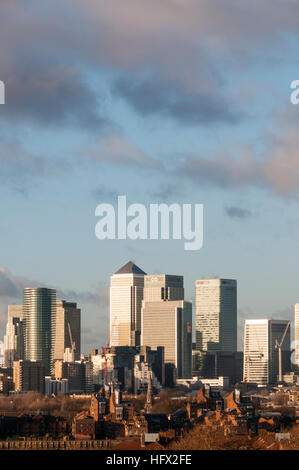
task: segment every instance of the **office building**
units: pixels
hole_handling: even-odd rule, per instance
[[[244,331],[244,349],[243,382],[257,383],[260,386],[277,383],[278,371],[278,350],[276,346],[277,341],[280,343],[289,322],[285,320],[254,319],[256,320],[245,320]],[[288,328],[282,347],[282,373],[290,372],[290,328]]]
[[[146,273],[130,261],[111,276],[110,281],[110,346],[134,346],[140,344],[141,318],[141,306],[143,297],[144,277]]]
[[[206,379],[213,379],[222,376],[229,377],[230,385],[232,386],[242,381],[243,377],[243,352],[233,352],[211,351],[202,351],[192,350],[192,375],[195,376]]]
[[[8,305],[8,319],[6,329],[6,334],[4,337],[4,365],[7,367],[12,367],[13,362],[24,358],[24,333],[23,310],[23,305]]]
[[[299,303],[296,303],[295,306],[295,363],[298,368],[299,366]]]
[[[14,387],[15,391],[20,392],[36,391],[43,394],[45,386],[45,366],[44,361],[36,361],[20,360],[13,363],[13,377]]]
[[[196,349],[203,351],[220,351],[233,352],[237,350],[237,281],[228,279],[200,279],[196,281]]]
[[[182,300],[170,301],[164,301],[160,300],[155,302],[143,302],[142,309],[142,326],[141,341],[142,345],[147,346],[153,349],[157,349],[160,345],[164,347],[164,357],[165,363],[173,364],[176,369],[176,374],[177,378],[187,378],[191,377],[192,371],[192,302]]]
[[[54,359],[64,359],[66,353],[68,359],[73,359],[71,361],[80,360],[81,352],[81,310],[78,308],[76,303],[71,302],[67,302],[64,300],[60,300],[56,302],[56,331],[55,336]]]
[[[55,360],[54,365],[54,376],[56,380],[68,379],[68,391],[74,393],[84,393],[85,376],[85,372],[84,367],[82,361],[66,362],[61,361],[63,360]]]
[[[13,381],[12,377],[5,373],[1,372],[0,373],[0,394],[7,395],[8,395],[11,390],[12,392],[14,388]]]
[[[45,394],[50,396],[53,395],[57,395],[60,393],[64,393],[64,394],[68,393],[68,379],[64,379],[58,380],[53,379],[49,376],[45,376]]]
[[[25,325],[25,359],[29,361],[43,361],[45,366],[45,370],[46,376],[50,374],[53,363],[56,330],[55,326],[56,318],[56,290],[47,288],[24,288],[23,314]]]
[[[159,393],[165,384],[164,352],[164,347],[158,347],[157,350],[152,350],[147,346],[140,346],[140,352],[134,357],[134,394],[145,393],[148,391],[149,380],[150,380],[152,389],[157,393]]]
[[[68,379],[68,392],[77,393],[92,393],[93,389],[93,365],[91,361],[81,361],[65,362],[61,360],[55,360],[54,365],[54,376],[56,380]]]
[[[148,275],[144,276],[144,284],[143,299],[145,302],[149,301],[151,302],[165,300],[184,300],[184,295],[183,276],[162,274],[158,275]]]

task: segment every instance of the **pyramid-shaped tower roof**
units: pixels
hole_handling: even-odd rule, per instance
[[[116,270],[115,274],[141,274],[145,275],[146,273],[135,264],[131,261],[130,261],[123,266],[117,271]]]

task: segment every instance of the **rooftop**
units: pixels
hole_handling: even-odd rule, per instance
[[[131,261],[130,261],[123,266],[117,271],[113,274],[141,274],[145,275],[146,273],[142,270],[135,264]]]

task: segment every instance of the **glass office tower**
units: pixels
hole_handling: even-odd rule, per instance
[[[42,360],[45,365],[45,374],[50,375],[53,363],[55,340],[56,306],[56,290],[48,288],[24,288],[24,305],[23,309],[25,326],[25,359],[32,361]]]

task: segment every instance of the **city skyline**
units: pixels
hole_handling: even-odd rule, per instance
[[[194,299],[193,281],[197,278],[223,277],[239,280],[239,317],[289,317],[298,298],[298,267],[296,260],[299,226],[297,212],[298,186],[298,137],[299,107],[290,103],[291,84],[297,77],[298,28],[294,18],[298,17],[299,5],[295,2],[276,1],[269,10],[267,2],[243,2],[238,6],[231,0],[224,4],[216,0],[150,2],[123,0],[117,9],[102,0],[75,1],[69,16],[69,0],[55,0],[45,3],[28,0],[28,9],[18,10],[17,2],[3,2],[0,13],[6,24],[0,31],[1,53],[1,80],[5,85],[5,102],[0,108],[1,220],[0,225],[1,266],[0,273],[0,333],[3,338],[6,320],[6,305],[20,301],[22,287],[40,284],[61,289],[62,294],[72,290],[75,295],[58,296],[78,302],[85,313],[83,326],[86,349],[94,342],[108,316],[107,288],[109,274],[131,257],[148,272],[184,273],[187,298]],[[185,252],[177,240],[98,240],[95,235],[95,208],[102,203],[116,204],[118,195],[125,195],[128,203],[202,203],[204,207],[204,241],[202,249],[195,253]],[[107,337],[108,326],[101,341]]]
[[[237,309],[237,318],[238,322],[237,335],[237,350],[242,351],[244,339],[243,337],[245,321],[249,319],[251,320],[258,319],[256,320],[267,318],[270,320],[289,320],[291,324],[291,341],[295,340],[295,310],[296,304],[294,304],[292,314],[285,318],[276,315],[276,318],[267,317],[266,315],[261,315],[257,317],[250,317],[248,316],[240,321],[239,314],[239,309]],[[109,313],[109,303],[108,305],[108,315],[106,319],[106,323],[101,324],[101,331],[107,329],[107,334],[103,333],[98,335],[99,339],[91,343],[86,347],[87,342],[84,342],[84,328],[81,332],[82,344],[81,349],[83,354],[87,354],[91,350],[96,347],[107,346],[107,339],[111,339],[111,333],[110,329],[112,326],[111,319]],[[194,295],[193,299],[186,296],[185,292],[187,291],[185,284],[182,293],[186,300],[191,300],[192,304],[193,335],[192,339],[196,344],[196,286],[194,282]],[[130,264],[135,265],[140,272],[139,274],[143,272],[145,279],[147,278],[149,283],[152,276],[165,277],[164,282],[165,284],[166,280],[165,274],[159,273],[155,273],[147,274],[143,271],[131,261],[130,261],[120,267],[119,265],[115,274],[110,276],[112,278],[124,268],[126,269]],[[168,274],[168,282],[170,286],[172,277],[175,286],[179,285],[180,279],[184,279],[184,276],[180,274]],[[195,281],[206,280],[221,281],[225,278],[212,278],[203,277],[195,280]],[[59,298],[57,293],[57,304],[62,301],[67,302],[73,302],[72,297],[67,300]],[[175,288],[173,295],[176,299],[177,291]],[[14,307],[14,305],[19,306],[16,304],[10,304],[6,307]],[[82,326],[82,319],[84,322],[84,310],[81,321]],[[76,295],[72,291],[73,297],[77,299]],[[83,309],[78,304],[79,311]],[[8,315],[6,312],[6,326]],[[40,288],[46,288],[43,286],[37,286]],[[168,288],[173,290],[173,287]],[[3,336],[4,338],[5,333],[4,331]]]

